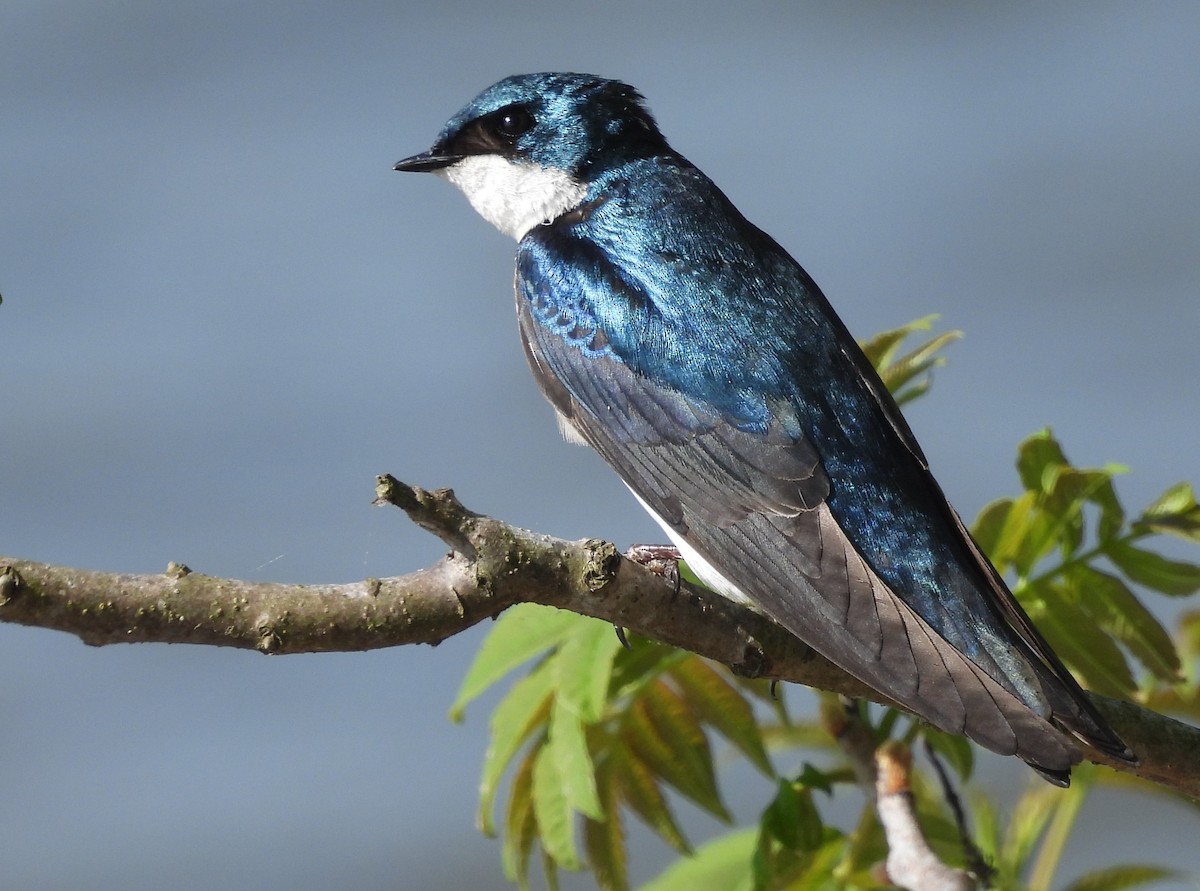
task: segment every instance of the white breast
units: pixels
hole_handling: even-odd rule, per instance
[[[544,167],[530,162],[509,160],[495,155],[470,156],[437,172],[461,190],[479,214],[503,232],[519,240],[534,226],[554,219],[579,205],[586,195],[586,186],[562,170]]]

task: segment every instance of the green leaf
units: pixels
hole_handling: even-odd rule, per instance
[[[1110,541],[1104,548],[1105,554],[1133,581],[1165,594],[1177,596],[1191,595],[1200,589],[1200,566],[1185,562],[1172,560],[1121,541]]]
[[[877,887],[877,881],[858,882],[859,876],[852,876],[853,871],[843,871],[847,838],[833,827],[824,827],[818,844],[808,850],[793,848],[781,843],[760,827],[757,843],[751,863],[752,890],[757,891],[773,891],[786,888],[790,891],[827,891],[831,889]]]
[[[450,712],[451,719],[457,722],[462,719],[465,707],[487,689],[519,665],[556,645],[582,619],[573,613],[535,604],[518,604],[510,608],[497,620],[481,646],[462,684]]]
[[[1148,519],[1159,519],[1191,514],[1199,507],[1192,485],[1187,482],[1180,482],[1164,491],[1154,502],[1145,509],[1142,516]]]
[[[758,833],[756,829],[748,829],[725,835],[704,845],[691,857],[679,860],[649,883],[642,885],[639,891],[696,891],[700,889],[727,889],[731,891],[750,891],[749,863],[756,847]]]
[[[1075,552],[1082,543],[1084,522],[1083,509],[1088,501],[1101,507],[1098,535],[1101,541],[1111,539],[1123,525],[1124,515],[1112,484],[1113,469],[1085,470],[1063,467],[1048,474],[1049,484],[1039,506],[1057,520],[1057,536],[1063,551],[1068,554]]]
[[[621,648],[620,641],[610,624],[595,619],[583,618],[572,629],[562,642],[554,660],[559,703],[570,709],[586,723],[595,723],[604,714],[614,657]]]
[[[910,745],[922,725],[920,721],[909,714],[893,708],[884,708],[875,726],[874,735],[879,742],[895,738],[906,738]],[[861,718],[871,727],[870,708],[860,701],[859,705]],[[896,728],[903,723],[908,723],[911,728],[902,733]]]
[[[997,813],[995,804],[982,793],[975,793],[970,795],[970,811],[973,827],[973,839],[985,861],[997,867],[1001,867],[1000,859],[1001,855],[1000,830],[1001,819]]]
[[[558,871],[558,864],[543,847],[541,854],[543,868],[543,872],[546,882],[547,891],[560,891]]]
[[[736,689],[749,699],[764,703],[771,711],[776,719],[780,724],[787,725],[792,722],[788,712],[786,700],[781,691],[784,686],[765,679],[754,679],[731,675],[731,679]],[[764,728],[760,725],[760,731]]]
[[[867,358],[876,369],[881,371],[891,364],[893,358],[901,343],[917,330],[930,330],[933,322],[940,318],[935,313],[907,323],[900,327],[882,332],[868,340],[861,342],[860,346]]]
[[[1082,529],[1077,516],[1073,523],[1054,516],[1035,506],[1030,515],[1029,522],[1024,539],[1019,542],[1013,560],[1013,566],[1020,576],[1028,576],[1040,562],[1054,552],[1057,547],[1069,552],[1077,547],[1081,537]],[[1025,493],[1028,497],[1034,493]]]
[[[1011,565],[1023,574],[1042,556],[1049,552],[1044,541],[1038,534],[1046,524],[1036,508],[1036,497],[1034,493],[1027,492],[1015,499],[1001,499],[986,506],[976,521],[974,534],[978,543],[998,570],[1002,571]]]
[[[537,750],[532,748],[515,772],[511,785],[509,803],[506,812],[504,836],[502,842],[502,863],[506,879],[517,883],[522,891],[528,890],[528,861],[537,832],[532,800],[532,786],[533,768]]]
[[[806,761],[802,766],[801,772],[796,778],[795,782],[800,783],[810,789],[822,791],[827,795],[833,795],[833,779],[829,773],[818,768]]]
[[[660,787],[651,769],[623,745],[617,745],[609,757],[614,780],[627,804],[638,816],[680,854],[689,855],[693,852],[691,846],[678,827]]]
[[[1059,443],[1048,428],[1027,438],[1018,447],[1017,468],[1021,481],[1028,493],[1036,496],[1035,502],[1038,507],[1054,518],[1054,522],[1046,525],[1045,532],[1059,543],[1065,553],[1072,553],[1081,545],[1083,534],[1083,506],[1089,502],[1101,508],[1097,532],[1099,539],[1104,541],[1116,535],[1124,523],[1124,513],[1112,484],[1112,477],[1126,469],[1117,465],[1111,465],[1098,469],[1080,469],[1072,467]]]
[[[998,569],[1004,569],[1010,558],[1000,550],[999,545],[1014,507],[1014,498],[1002,498],[987,504],[980,512],[971,527],[971,534],[981,549]]]
[[[658,681],[649,686],[627,714],[622,733],[632,752],[656,774],[710,813],[727,822],[731,819],[718,795],[711,753],[704,732],[682,699],[662,682]]]
[[[1129,864],[1114,866],[1087,873],[1070,884],[1064,891],[1124,891],[1156,882],[1182,877],[1178,871],[1157,866]]]
[[[1088,495],[1088,499],[1099,507],[1101,511],[1097,534],[1102,543],[1111,539],[1119,533],[1125,522],[1125,512],[1117,496],[1111,479],[1117,472],[1125,472],[1125,468],[1112,465],[1094,473],[1103,474],[1104,479],[1092,488]]]
[[[1029,891],[1050,891],[1051,883],[1061,861],[1061,857],[1081,808],[1094,781],[1093,766],[1085,762],[1081,764],[1073,771],[1071,788],[1062,791],[1057,798],[1055,811],[1050,821],[1035,859],[1030,870],[1028,881]]]
[[[1030,614],[1036,614],[1036,624],[1058,655],[1080,674],[1087,686],[1094,691],[1119,698],[1126,698],[1134,692],[1136,685],[1124,655],[1108,636],[1087,613],[1071,601],[1069,592],[1054,583],[1035,586],[1040,596],[1040,612],[1030,603]]]
[[[701,720],[715,728],[743,753],[767,777],[774,778],[775,774],[766,752],[759,726],[749,702],[713,668],[697,656],[673,666],[668,673]]]
[[[1105,629],[1122,643],[1158,678],[1170,684],[1178,680],[1181,664],[1174,642],[1160,623],[1120,579],[1083,564],[1073,564],[1067,568],[1066,577],[1073,588],[1079,605]]]
[[[961,336],[961,332],[953,331],[944,333],[925,342],[897,359],[896,354],[902,342],[917,331],[928,330],[937,316],[931,315],[890,331],[884,332],[861,345],[868,359],[880,374],[881,379],[896,400],[897,404],[902,405],[922,395],[930,385],[928,374],[935,367],[945,362],[938,354],[943,348]],[[922,375],[927,376],[917,381]]]
[[[833,873],[836,878],[852,887],[859,886],[852,878],[858,876],[886,858],[888,847],[876,811],[867,803],[860,812],[856,826],[846,836]],[[874,887],[873,882],[867,887]]]
[[[624,836],[622,817],[619,805],[620,788],[613,775],[610,761],[598,773],[597,780],[605,816],[601,821],[585,817],[583,826],[584,844],[590,867],[602,891],[628,891],[628,864]]]
[[[564,706],[561,699],[556,699],[551,713],[548,742],[559,778],[562,794],[570,808],[596,820],[602,820],[605,815],[599,799],[594,772],[594,767],[588,747],[584,726],[577,715]]]
[[[568,869],[577,870],[583,868],[575,845],[573,814],[563,788],[563,782],[551,746],[538,747],[533,768],[533,786],[532,791],[533,809],[543,850],[558,864]]]
[[[1001,849],[1000,864],[1013,874],[1024,868],[1033,853],[1036,843],[1063,800],[1062,792],[1043,783],[1029,786],[1012,809],[1012,813]]]
[[[894,394],[897,405],[902,406],[923,395],[931,385],[933,368],[943,365],[946,360],[942,357],[934,354],[962,336],[957,330],[942,334],[907,354],[887,369],[888,373],[885,383]]]
[[[1063,450],[1048,427],[1026,438],[1018,445],[1017,468],[1019,477],[1024,488],[1028,491],[1043,492],[1058,469],[1069,465]]]
[[[811,790],[799,783],[784,779],[779,781],[776,796],[764,811],[760,824],[762,831],[788,848],[802,852],[815,851],[824,842],[824,825],[812,799]]]
[[[773,725],[763,725],[762,730],[765,746],[771,751],[778,751],[788,749],[804,748],[834,752],[840,751],[837,743],[819,721],[812,720]]]
[[[544,725],[550,713],[553,675],[548,664],[543,664],[513,686],[494,711],[490,722],[491,736],[484,756],[477,821],[481,831],[490,837],[495,834],[492,815],[493,803],[505,770],[511,760],[529,736]]]
[[[630,648],[618,650],[613,662],[613,667],[609,686],[608,701],[615,703],[639,695],[642,690],[661,676],[674,664],[692,658],[690,653],[636,635],[629,635]]]
[[[1157,532],[1171,534],[1200,544],[1200,507],[1197,503],[1192,486],[1185,482],[1177,484],[1169,489],[1147,508],[1136,522],[1137,526]]]
[[[1195,677],[1195,671],[1200,669],[1200,611],[1193,610],[1183,613],[1177,620],[1177,635],[1179,642],[1179,648],[1185,653],[1192,664],[1193,672],[1193,683],[1200,681],[1200,677]]]

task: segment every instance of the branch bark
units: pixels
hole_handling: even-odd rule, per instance
[[[681,588],[620,554],[612,544],[596,539],[571,542],[514,527],[466,509],[448,488],[430,492],[383,475],[377,482],[377,503],[391,503],[454,549],[437,564],[404,576],[322,586],[255,583],[209,577],[174,564],[162,575],[131,575],[67,568],[0,557],[0,620],[72,633],[90,645],[142,642],[186,643],[251,648],[273,654],[366,650],[415,643],[437,643],[519,602],[534,602],[591,616],[720,662],[745,675],[798,683],[852,697],[897,706],[832,664],[765,617],[683,582]],[[1090,694],[1099,709],[1142,760],[1132,769],[1088,748],[1085,757],[1200,799],[1200,730],[1133,704]]]

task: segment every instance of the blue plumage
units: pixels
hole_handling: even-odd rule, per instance
[[[518,239],[516,294],[519,326],[536,379],[569,431],[600,451],[714,589],[748,601],[854,675],[943,729],[967,735],[995,751],[1018,755],[1056,782],[1066,782],[1080,751],[1060,728],[1117,757],[1131,758],[1024,615],[946,501],[898,408],[813,280],[774,240],[748,222],[706,176],[668,146],[635,91],[625,84],[586,75],[538,74],[509,78],[484,91],[449,122],[430,151],[398,163],[397,170],[433,170],[460,187],[484,217]]]

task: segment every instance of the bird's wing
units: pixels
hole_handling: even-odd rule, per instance
[[[518,261],[517,302],[520,327],[531,367],[545,395],[582,437],[596,449],[660,520],[760,609],[843,669],[948,732],[964,734],[1001,754],[1016,754],[1058,780],[1080,756],[1068,739],[1002,683],[950,644],[871,568],[834,517],[829,505],[830,479],[812,442],[773,419],[763,432],[747,430],[713,404],[635,369],[615,353],[587,295],[607,287],[606,300],[638,300],[618,274],[550,262],[552,256],[523,243]]]

